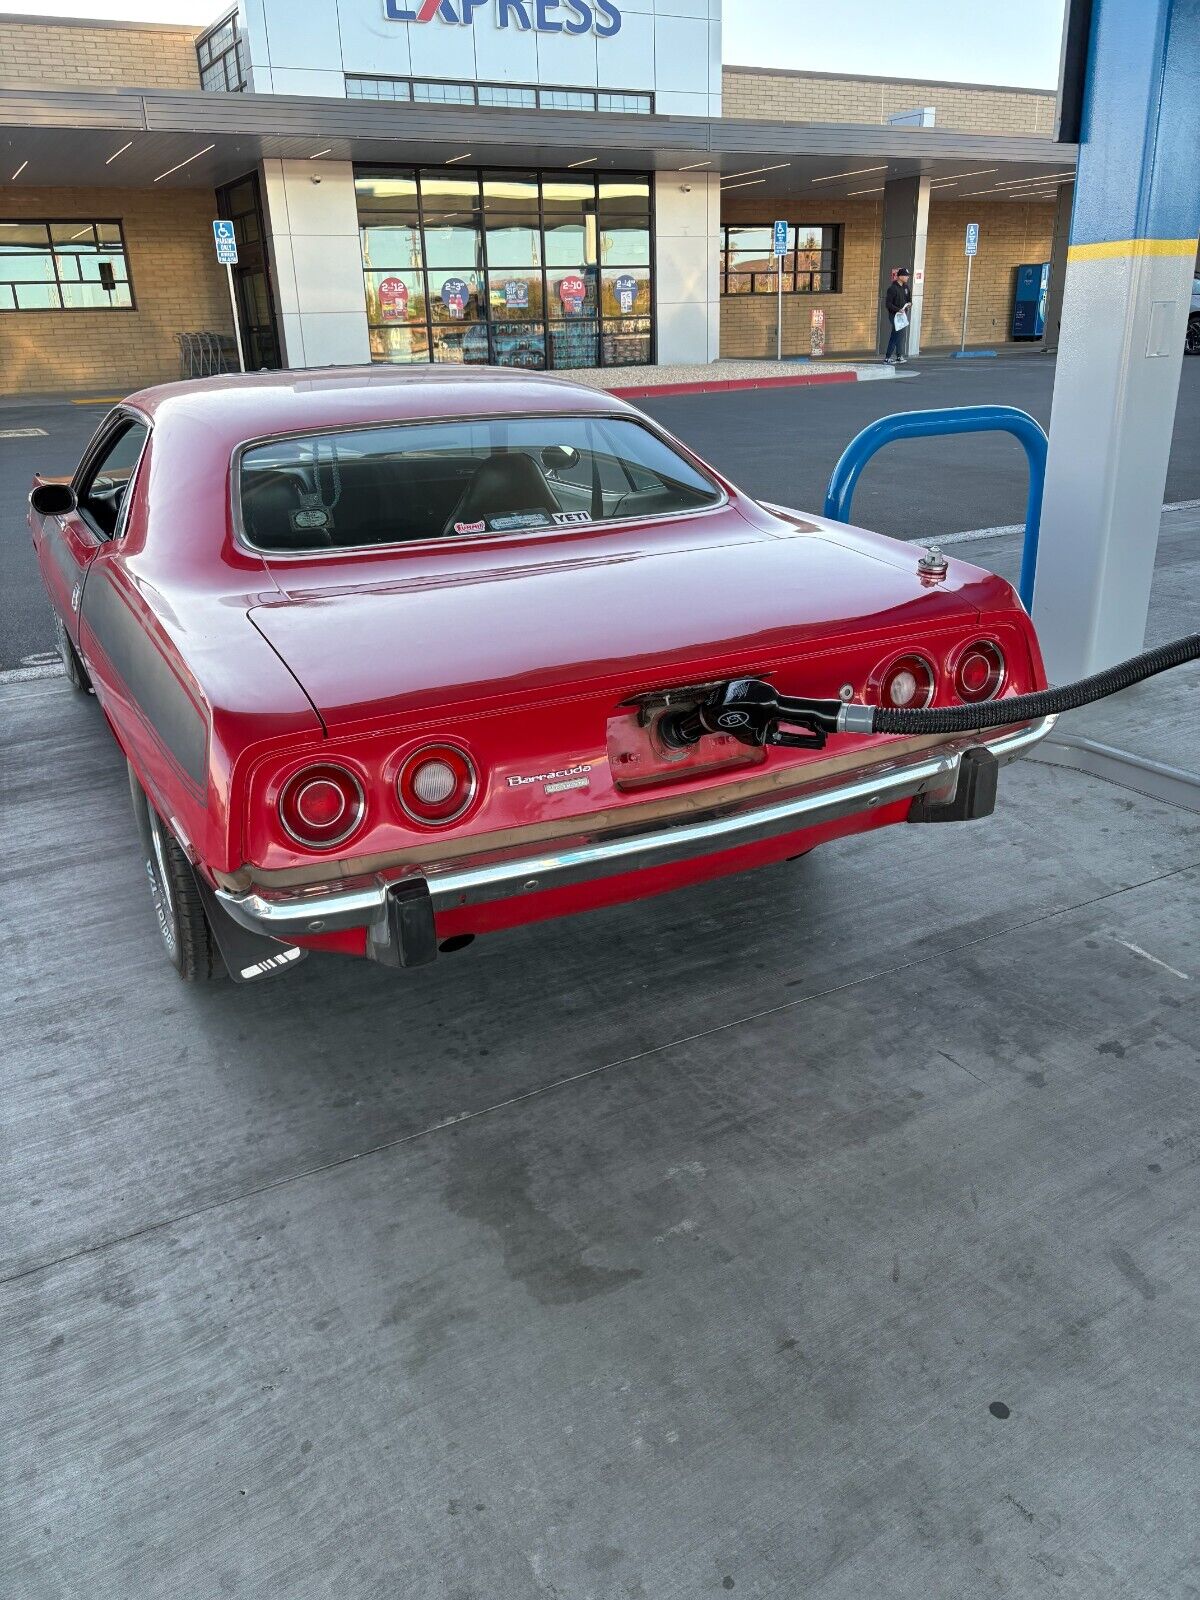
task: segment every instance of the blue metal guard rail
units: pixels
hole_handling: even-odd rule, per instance
[[[1019,593],[1027,612],[1032,608],[1048,447],[1047,435],[1034,418],[1018,408],[1000,405],[981,405],[900,413],[879,419],[860,432],[847,446],[832,473],[825,498],[824,515],[840,521],[849,521],[854,492],[865,466],[881,447],[896,440],[970,433],[1004,431],[1016,437],[1025,449],[1029,467],[1029,487]]]

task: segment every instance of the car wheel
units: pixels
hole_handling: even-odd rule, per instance
[[[1186,334],[1185,349],[1188,354],[1200,354],[1200,316],[1192,316],[1189,321]]]
[[[92,686],[89,676],[68,634],[61,617],[54,613],[54,621],[55,641],[57,652],[63,664],[67,681],[75,691],[82,693],[91,692]]]
[[[149,802],[131,767],[128,776],[142,848],[143,864],[149,885],[160,934],[166,955],[182,979],[190,982],[207,981],[221,976],[224,968],[210,929],[190,862],[183,850]]]

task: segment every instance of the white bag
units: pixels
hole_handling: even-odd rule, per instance
[[[909,317],[906,310],[902,309],[895,314],[894,321],[894,326],[896,331],[902,331],[908,328],[909,324]]]

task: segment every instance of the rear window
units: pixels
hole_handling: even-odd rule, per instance
[[[242,452],[239,485],[243,531],[251,544],[265,551],[308,552],[470,535],[499,535],[660,516],[703,509],[722,502],[721,490],[648,429],[628,419],[541,416],[383,426],[277,440]]]

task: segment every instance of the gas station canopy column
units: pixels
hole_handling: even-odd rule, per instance
[[[1139,652],[1143,646],[1183,353],[1200,214],[1200,0],[1093,0],[1082,129],[1064,292],[1034,612],[1052,681],[1070,681]]]

